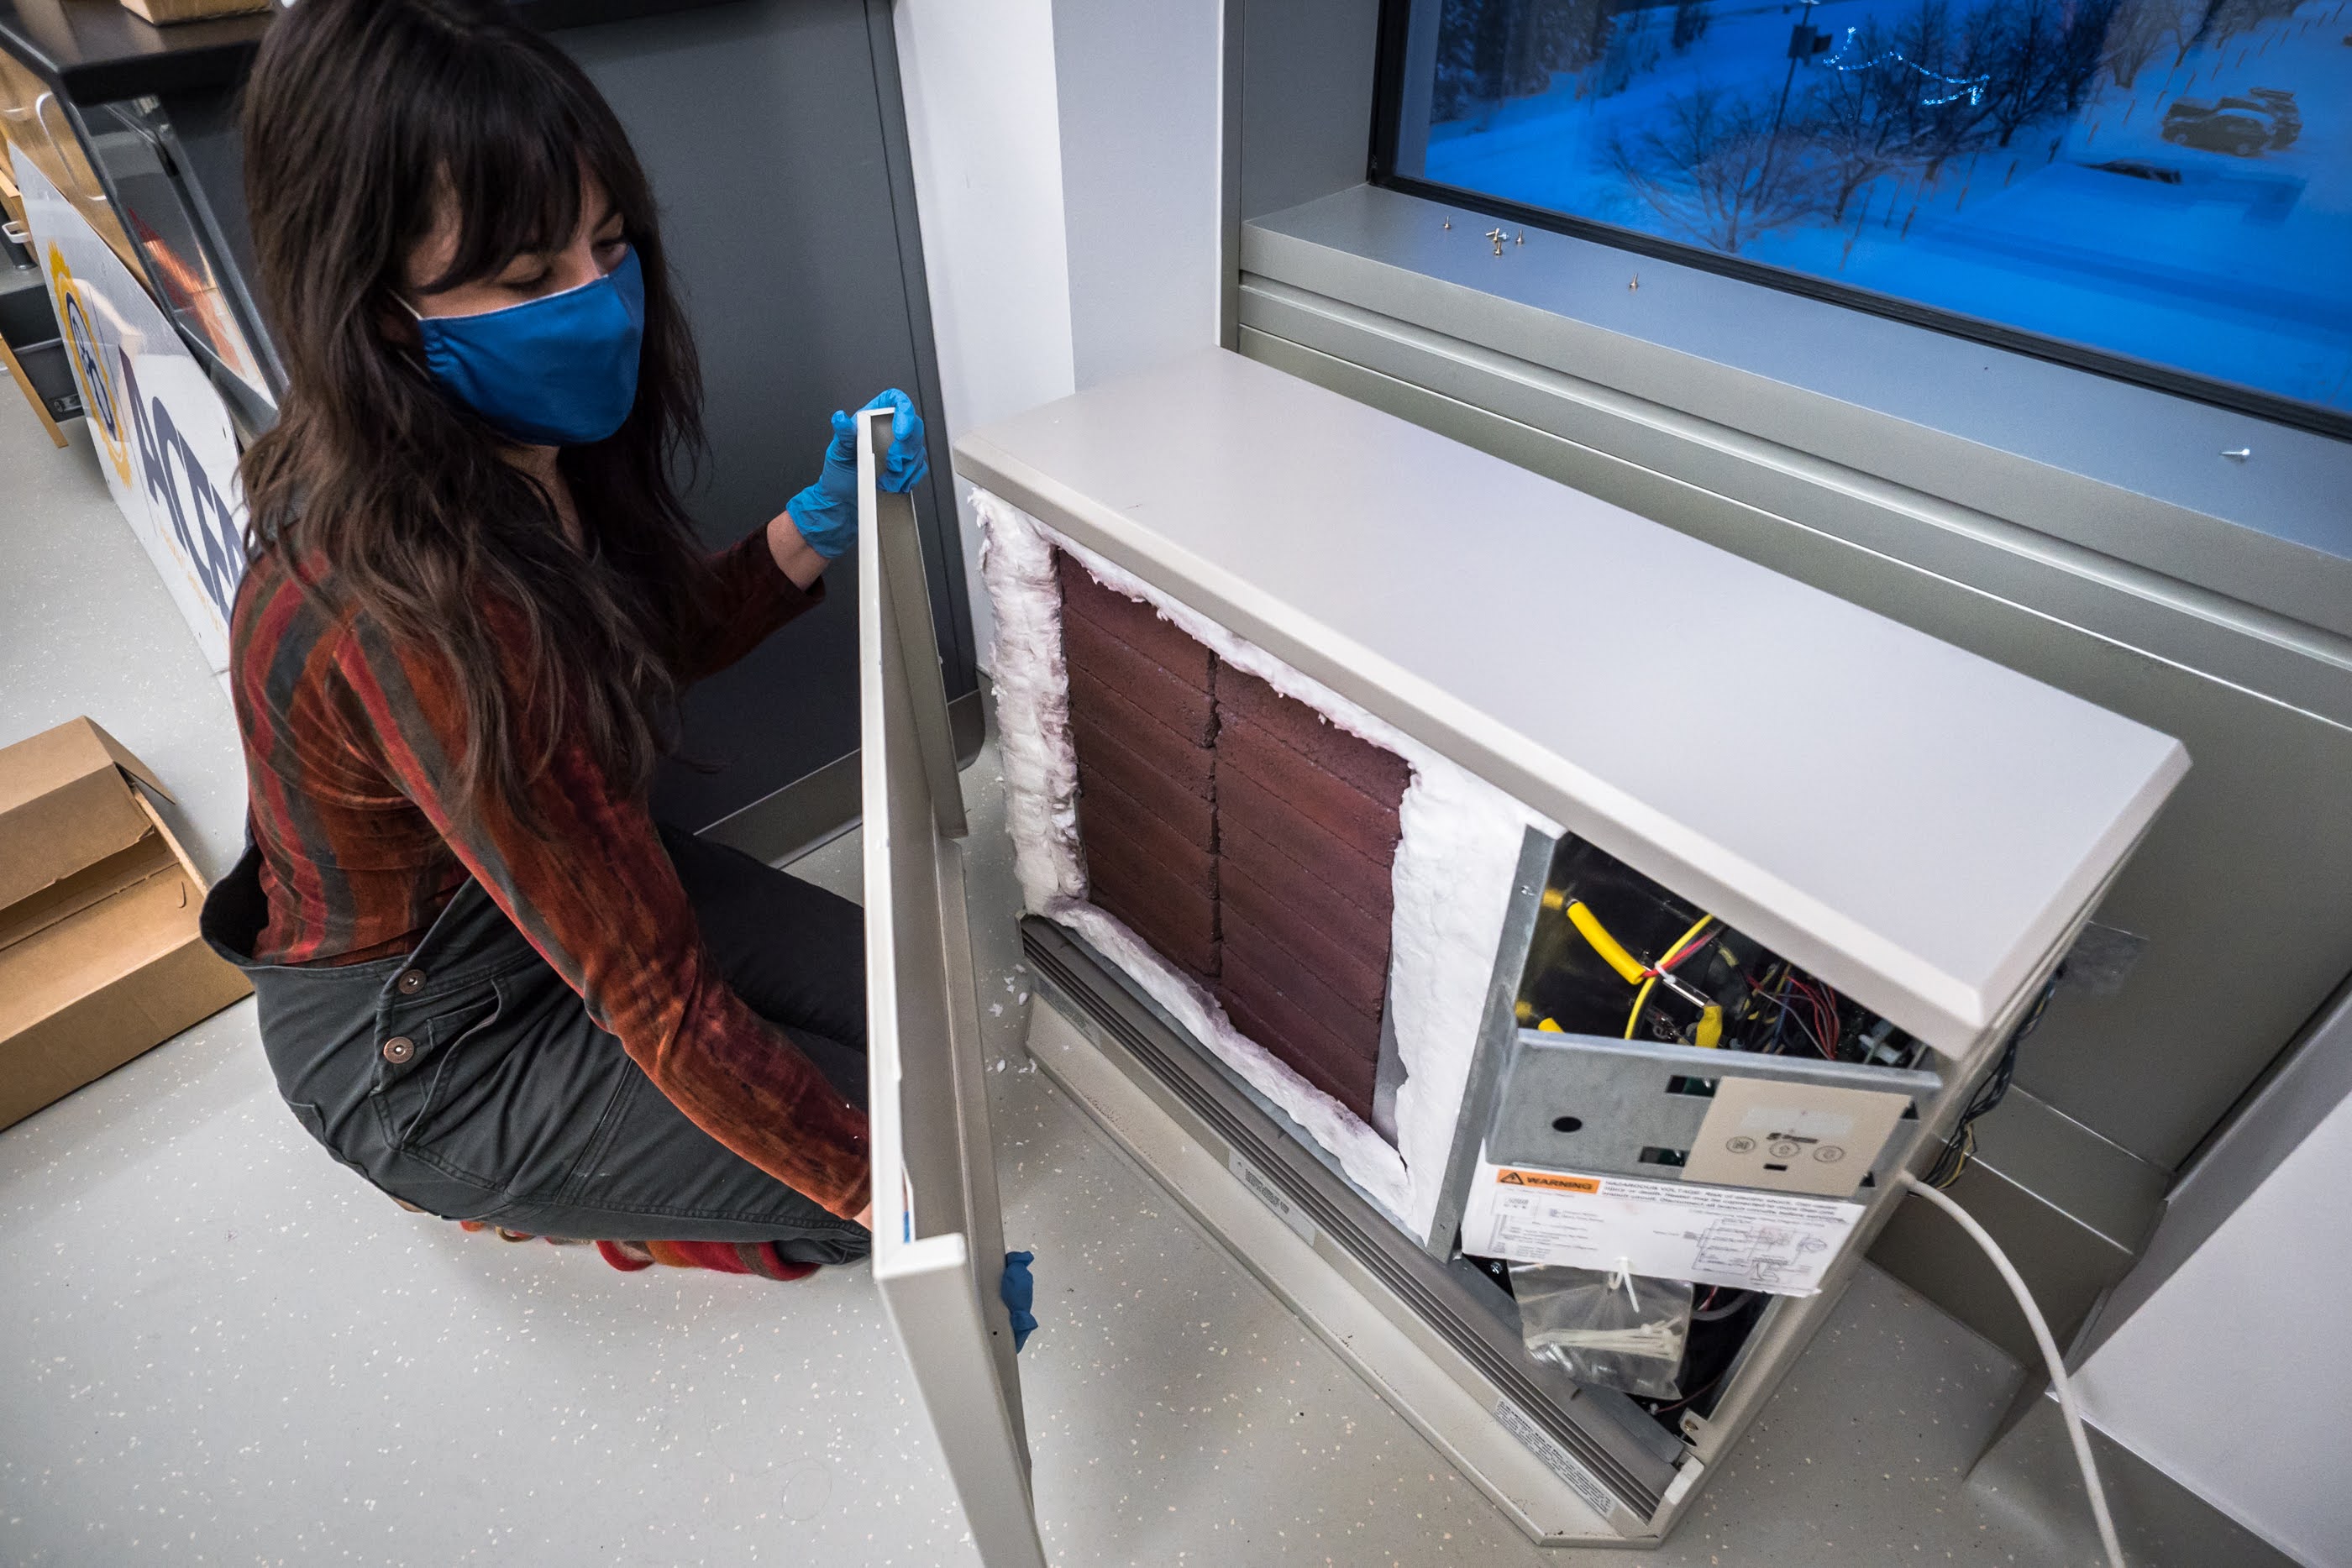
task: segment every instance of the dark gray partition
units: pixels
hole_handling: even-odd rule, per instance
[[[613,103],[649,170],[704,371],[711,451],[688,497],[706,539],[723,546],[761,526],[819,471],[831,413],[896,384],[929,413],[933,476],[914,498],[960,757],[978,749],[977,678],[899,86],[889,0],[526,0],[516,12],[572,53]],[[253,307],[235,95],[270,19],[261,16],[157,30],[107,0],[0,0],[0,46],[56,93],[86,147],[110,137],[159,193],[222,281],[273,392],[281,383]],[[856,565],[846,558],[829,572],[829,601],[688,695],[683,762],[665,769],[655,801],[664,818],[772,858],[822,837],[856,816]],[[273,410],[217,376],[243,427],[265,425]],[[93,161],[117,210],[126,208],[124,179],[103,152]]]
[[[854,406],[884,386],[902,386],[931,413],[932,476],[916,499],[950,700],[974,693],[976,674],[920,253],[887,0],[741,0],[555,33],[622,115],[661,200],[665,235],[702,355],[712,459],[689,497],[696,518],[713,545],[730,542],[766,522],[818,469],[833,409]],[[776,854],[855,814],[855,769],[824,770],[858,748],[855,562],[846,557],[829,572],[829,601],[689,695],[686,753],[715,772],[673,764],[657,787],[656,808],[675,821]],[[963,703],[971,717],[964,754],[977,742],[976,706]],[[776,794],[807,779],[797,799]]]

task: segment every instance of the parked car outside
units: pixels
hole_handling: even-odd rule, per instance
[[[2159,132],[2166,141],[2240,157],[2254,157],[2273,144],[2278,128],[2272,117],[2254,107],[2225,109],[2217,104],[2181,99],[2166,110]]]
[[[2291,145],[2299,136],[2303,122],[2294,94],[2288,90],[2267,88],[2252,88],[2246,90],[2242,96],[2254,101],[2269,112],[2280,127],[2281,136],[2273,143],[2276,149]]]

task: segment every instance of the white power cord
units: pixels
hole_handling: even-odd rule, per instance
[[[1992,1238],[1965,1209],[1945,1193],[1904,1172],[1899,1178],[1903,1186],[1944,1211],[1969,1235],[1995,1265],[2026,1316],[2048,1367],[2078,1464],[2081,1469],[2109,1568],[2127,1568],[2063,1361],[2046,1322],[2021,1276]]]

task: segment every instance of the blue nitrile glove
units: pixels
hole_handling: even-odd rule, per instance
[[[1016,1355],[1025,1344],[1026,1340],[1038,1325],[1032,1311],[1034,1285],[1030,1270],[1034,1255],[1028,1251],[1011,1251],[1006,1254],[1000,1289],[1001,1298],[1008,1310],[1011,1326],[1015,1337]]]
[[[788,501],[786,509],[798,531],[817,554],[828,560],[837,558],[856,541],[857,522],[856,420],[848,413],[838,411],[832,417],[833,433],[819,479]],[[929,474],[924,424],[911,399],[900,390],[889,389],[874,397],[861,411],[891,408],[891,443],[882,469],[881,488],[897,494],[910,490]]]

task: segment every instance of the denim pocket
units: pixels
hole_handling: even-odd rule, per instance
[[[439,1166],[429,1151],[460,1125],[481,1096],[468,1091],[493,1071],[504,1047],[493,1029],[503,1009],[495,981],[472,988],[425,1014],[395,1016],[380,1030],[370,1097],[387,1145],[404,1154],[422,1155]],[[462,1169],[460,1173],[488,1181],[490,1174]]]
[[[375,1176],[366,1166],[335,1145],[329,1136],[322,1112],[318,1104],[289,1099],[286,1103],[303,1129],[341,1164],[373,1182]]]

